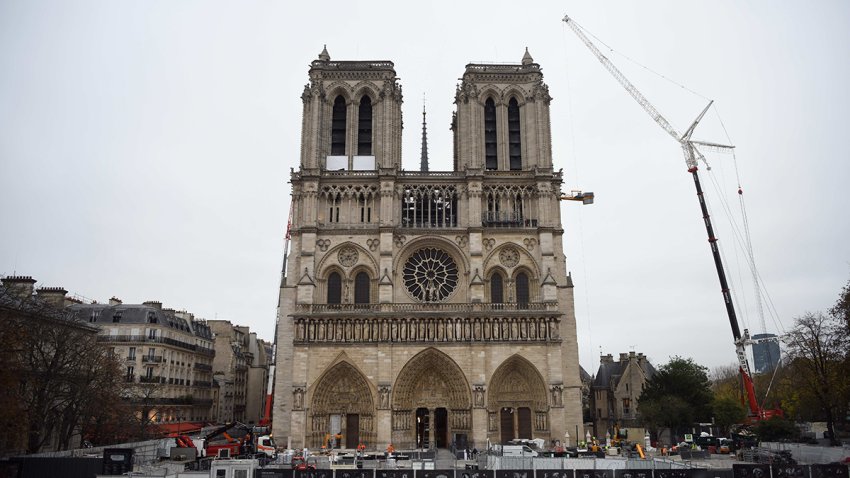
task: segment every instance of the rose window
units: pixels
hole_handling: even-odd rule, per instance
[[[403,270],[403,281],[408,291],[414,298],[426,302],[440,302],[449,297],[455,291],[458,281],[458,267],[450,255],[438,248],[429,247],[420,249],[411,255],[405,264]]]

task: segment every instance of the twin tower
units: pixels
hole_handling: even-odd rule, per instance
[[[325,49],[309,68],[309,82],[304,88],[300,168],[291,173],[293,213],[290,251],[280,289],[273,422],[276,439],[297,448],[329,447],[383,449],[390,443],[397,449],[459,447],[480,448],[518,438],[542,438],[548,443],[584,435],[572,284],[566,268],[559,203],[562,175],[553,170],[548,91],[539,65],[526,53],[519,64],[468,64],[456,92],[452,171],[402,170],[402,93],[392,61],[333,61]]]

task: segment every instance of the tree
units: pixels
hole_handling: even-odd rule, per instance
[[[98,329],[47,303],[24,292],[0,287],[0,340],[9,350],[3,354],[3,368],[15,372],[15,383],[9,387],[3,387],[0,402],[5,403],[14,402],[15,417],[8,417],[4,409],[3,420],[7,430],[24,430],[24,439],[14,445],[30,454],[42,451],[50,442],[55,450],[70,448],[73,437],[80,435],[81,426],[93,416],[107,412],[110,408],[120,406],[120,375],[117,359],[111,356],[97,342]]]
[[[835,424],[845,410],[850,393],[850,384],[847,379],[850,374],[848,363],[848,351],[850,344],[845,323],[836,314],[808,313],[796,319],[794,327],[784,338],[791,367],[796,371],[791,378],[801,394],[817,406],[826,422],[832,446],[841,445],[835,434]]]
[[[763,420],[756,423],[754,430],[760,441],[766,442],[792,439],[796,439],[799,435],[799,431],[793,421],[787,419],[782,417],[773,417],[767,420]]]
[[[830,309],[830,313],[835,319],[843,322],[848,334],[850,334],[850,281],[843,287],[843,288],[839,295],[839,298],[834,306]]]
[[[638,399],[638,404],[642,420],[649,429],[669,428],[676,434],[698,422],[706,422],[711,420],[713,395],[711,391],[706,367],[696,364],[691,358],[685,359],[677,356],[671,358],[670,362],[662,366],[649,381]]]
[[[733,425],[739,424],[744,422],[747,414],[746,410],[741,402],[738,398],[726,396],[717,396],[712,403],[714,422],[720,428],[724,435],[728,432]]]

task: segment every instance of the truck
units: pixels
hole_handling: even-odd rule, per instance
[[[179,448],[196,448],[198,458],[211,457],[229,457],[261,455],[271,459],[276,458],[277,450],[273,437],[267,434],[261,434],[265,429],[252,428],[238,422],[231,422],[215,429],[203,436],[192,438],[187,435],[178,435],[175,439],[175,445]]]
[[[502,445],[502,455],[508,457],[506,456],[515,457],[534,457],[538,456],[538,452],[534,450],[530,447],[526,445]]]

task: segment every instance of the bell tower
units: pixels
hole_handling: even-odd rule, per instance
[[[330,171],[345,171],[391,169],[399,169],[401,162],[401,135],[402,131],[401,112],[402,96],[393,63],[389,61],[332,61],[325,47],[317,59],[312,62],[309,72],[310,82],[305,86],[302,96],[303,110],[301,166],[303,172],[323,170]]]
[[[550,97],[540,67],[526,50],[520,64],[468,64],[456,92],[455,99],[457,111],[453,126],[456,148],[455,164],[457,170],[516,171],[552,168],[551,138],[549,112]]]

